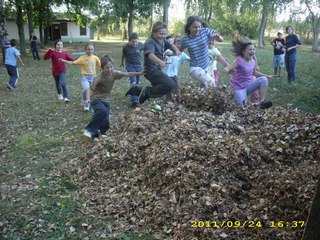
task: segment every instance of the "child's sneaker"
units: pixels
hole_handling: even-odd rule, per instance
[[[58,94],[58,100],[63,100],[63,95],[62,94]]]
[[[145,101],[149,99],[149,97],[147,95],[146,90],[146,86],[144,86],[141,91],[139,95],[139,103],[141,104],[145,102]]]
[[[83,135],[89,138],[92,138],[92,136],[91,132],[90,132],[86,129],[85,128]]]
[[[64,98],[64,102],[67,103],[71,102],[70,101],[68,98]]]
[[[269,108],[274,104],[270,101],[266,100],[262,100],[259,104],[259,105],[261,109],[265,109]]]
[[[89,111],[90,109],[90,104],[87,102],[84,103],[84,109],[83,107],[84,111]]]
[[[12,91],[15,91],[15,88],[8,83],[7,84],[7,88]]]

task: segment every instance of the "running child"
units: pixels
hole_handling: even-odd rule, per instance
[[[119,66],[124,67],[124,61],[127,72],[138,72],[142,71],[141,60],[141,53],[143,50],[143,43],[139,42],[138,34],[136,33],[132,33],[129,37],[129,42],[122,47],[121,65]],[[140,76],[138,75],[136,76],[131,76],[130,79],[130,86],[136,86],[139,84]],[[131,98],[132,106],[134,107],[138,105],[138,99],[139,97],[135,95],[131,95],[130,98]]]
[[[181,63],[190,60],[190,58],[186,53],[182,52],[180,56],[175,55],[172,51],[168,49],[164,53],[167,64],[162,70],[165,73],[174,81],[176,85],[173,91],[177,92],[180,88],[180,86],[178,78],[178,74],[180,67]],[[180,37],[176,37],[174,40],[172,36],[167,36],[166,39],[168,42],[174,45],[178,48],[177,44],[180,45],[181,39],[180,41]],[[167,99],[171,99],[171,93],[172,92],[168,93],[166,97]]]
[[[85,45],[85,47],[86,55],[80,57],[76,60],[74,61],[70,61],[63,59],[59,59],[63,62],[70,64],[80,65],[81,67],[82,79],[81,81],[83,89],[82,96],[82,105],[84,109],[84,111],[89,111],[90,109],[90,104],[87,98],[87,91],[92,83],[95,77],[97,72],[97,68],[101,69],[101,65],[100,60],[97,56],[93,54],[94,52],[94,46],[91,42]]]
[[[86,137],[93,138],[99,137],[100,134],[105,134],[108,129],[110,125],[109,121],[109,117],[110,107],[109,102],[111,91],[115,81],[123,77],[127,77],[139,75],[143,75],[145,72],[123,72],[117,71],[113,69],[113,62],[111,56],[106,55],[101,58],[101,67],[102,71],[99,72],[90,86],[87,92],[88,98],[87,96],[88,101],[91,101],[91,105],[94,113],[90,122],[86,127],[84,131],[84,134]]]
[[[73,61],[75,60],[71,57],[70,57],[68,53],[63,51],[63,42],[60,40],[56,40],[54,44],[54,49],[50,49],[46,52],[44,56],[44,60],[46,60],[51,59],[52,63],[51,65],[52,69],[52,74],[54,78],[59,101],[60,100],[64,100],[65,103],[69,103],[69,95],[66,82],[66,68],[65,63],[61,61],[61,59],[70,60],[68,61]]]
[[[15,39],[11,39],[10,42],[10,47],[6,49],[5,60],[5,64],[9,77],[9,81],[7,85],[7,89],[15,91],[19,76],[19,72],[17,66],[17,58],[23,67],[24,65],[20,57],[21,54],[20,54],[19,50],[16,49],[16,41]]]
[[[211,61],[210,68],[210,73],[212,77],[213,77],[215,81],[215,85],[218,86],[219,84],[219,72],[217,62],[223,63],[224,67],[227,67],[229,64],[226,60],[222,55],[220,51],[216,48],[214,43],[214,39],[210,39],[209,42],[209,56]]]
[[[167,26],[162,22],[155,22],[152,28],[152,32],[151,36],[147,39],[144,45],[144,60],[145,78],[149,80],[152,86],[144,86],[142,89],[138,87],[134,87],[130,88],[126,95],[130,95],[134,94],[139,95],[139,103],[141,104],[150,98],[156,98],[161,97],[169,93],[174,89],[176,85],[174,81],[166,74],[162,70],[167,64],[165,59],[164,52],[168,49],[172,50],[176,55],[180,55],[181,53],[177,47],[165,40],[167,33]]]
[[[236,104],[240,106],[246,106],[247,102],[247,96],[253,92],[259,89],[259,106],[263,109],[268,108],[272,106],[272,102],[267,100],[266,99],[268,88],[268,77],[272,77],[257,71],[256,68],[256,61],[254,60],[255,52],[255,47],[253,43],[248,39],[241,36],[240,34],[236,33],[232,42],[233,50],[236,57],[235,61],[232,64],[225,68],[226,72],[229,72],[233,74],[231,81],[231,86],[233,90]],[[252,75],[258,77],[254,80],[250,79]]]

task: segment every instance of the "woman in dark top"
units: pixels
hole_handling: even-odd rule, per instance
[[[292,26],[288,26],[287,25],[286,30],[287,35],[285,39],[285,45],[286,49],[285,60],[286,69],[288,74],[288,83],[292,83],[296,80],[295,68],[298,56],[297,53],[296,48],[300,47],[301,45],[299,38],[293,33],[293,29]]]
[[[34,32],[31,32],[30,39],[31,49],[33,56],[34,60],[40,60],[37,44],[37,37],[36,37]]]

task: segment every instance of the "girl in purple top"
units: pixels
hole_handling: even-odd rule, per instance
[[[232,64],[225,68],[225,71],[233,74],[231,81],[231,86],[233,90],[235,98],[236,104],[242,106],[246,106],[247,96],[249,95],[258,89],[260,98],[259,104],[260,108],[264,109],[272,106],[272,102],[265,99],[267,94],[268,86],[268,81],[267,77],[272,77],[257,71],[256,68],[256,62],[254,59],[255,51],[255,47],[253,43],[248,39],[240,36],[237,32],[232,43],[233,47],[233,51],[236,56],[235,60]],[[252,75],[258,77],[254,80],[250,80]]]

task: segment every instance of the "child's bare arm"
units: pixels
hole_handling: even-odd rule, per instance
[[[214,33],[214,34],[210,36],[215,40],[219,42],[221,42],[225,39],[218,33]]]
[[[228,65],[228,66],[224,68],[224,71],[229,74],[233,74],[235,72],[237,65],[236,61],[232,62],[234,63]]]
[[[155,54],[151,53],[148,54],[148,59],[150,60],[161,67],[162,68],[166,66],[166,62],[161,60],[161,59],[158,58]]]
[[[146,73],[143,71],[139,72],[126,72],[125,75],[126,73],[126,77],[128,77],[140,75],[144,75]]]
[[[173,43],[171,49],[174,51],[177,56],[181,55],[181,52]]]
[[[72,64],[70,65],[74,64],[74,61],[70,61],[62,58],[58,58],[60,59],[58,60],[68,64]]]
[[[255,70],[253,74],[254,76],[259,77],[264,76],[268,78],[273,78],[273,76],[271,75],[266,74],[259,72],[255,67]]]
[[[124,64],[125,56],[123,53],[121,57],[121,62],[120,67],[124,67]]]
[[[18,59],[22,66],[24,66],[24,63],[23,63],[21,58],[20,57],[19,55],[17,58]]]
[[[226,60],[222,55],[218,55],[217,58],[218,61],[224,65],[224,67],[228,67],[229,65],[229,64]]]

